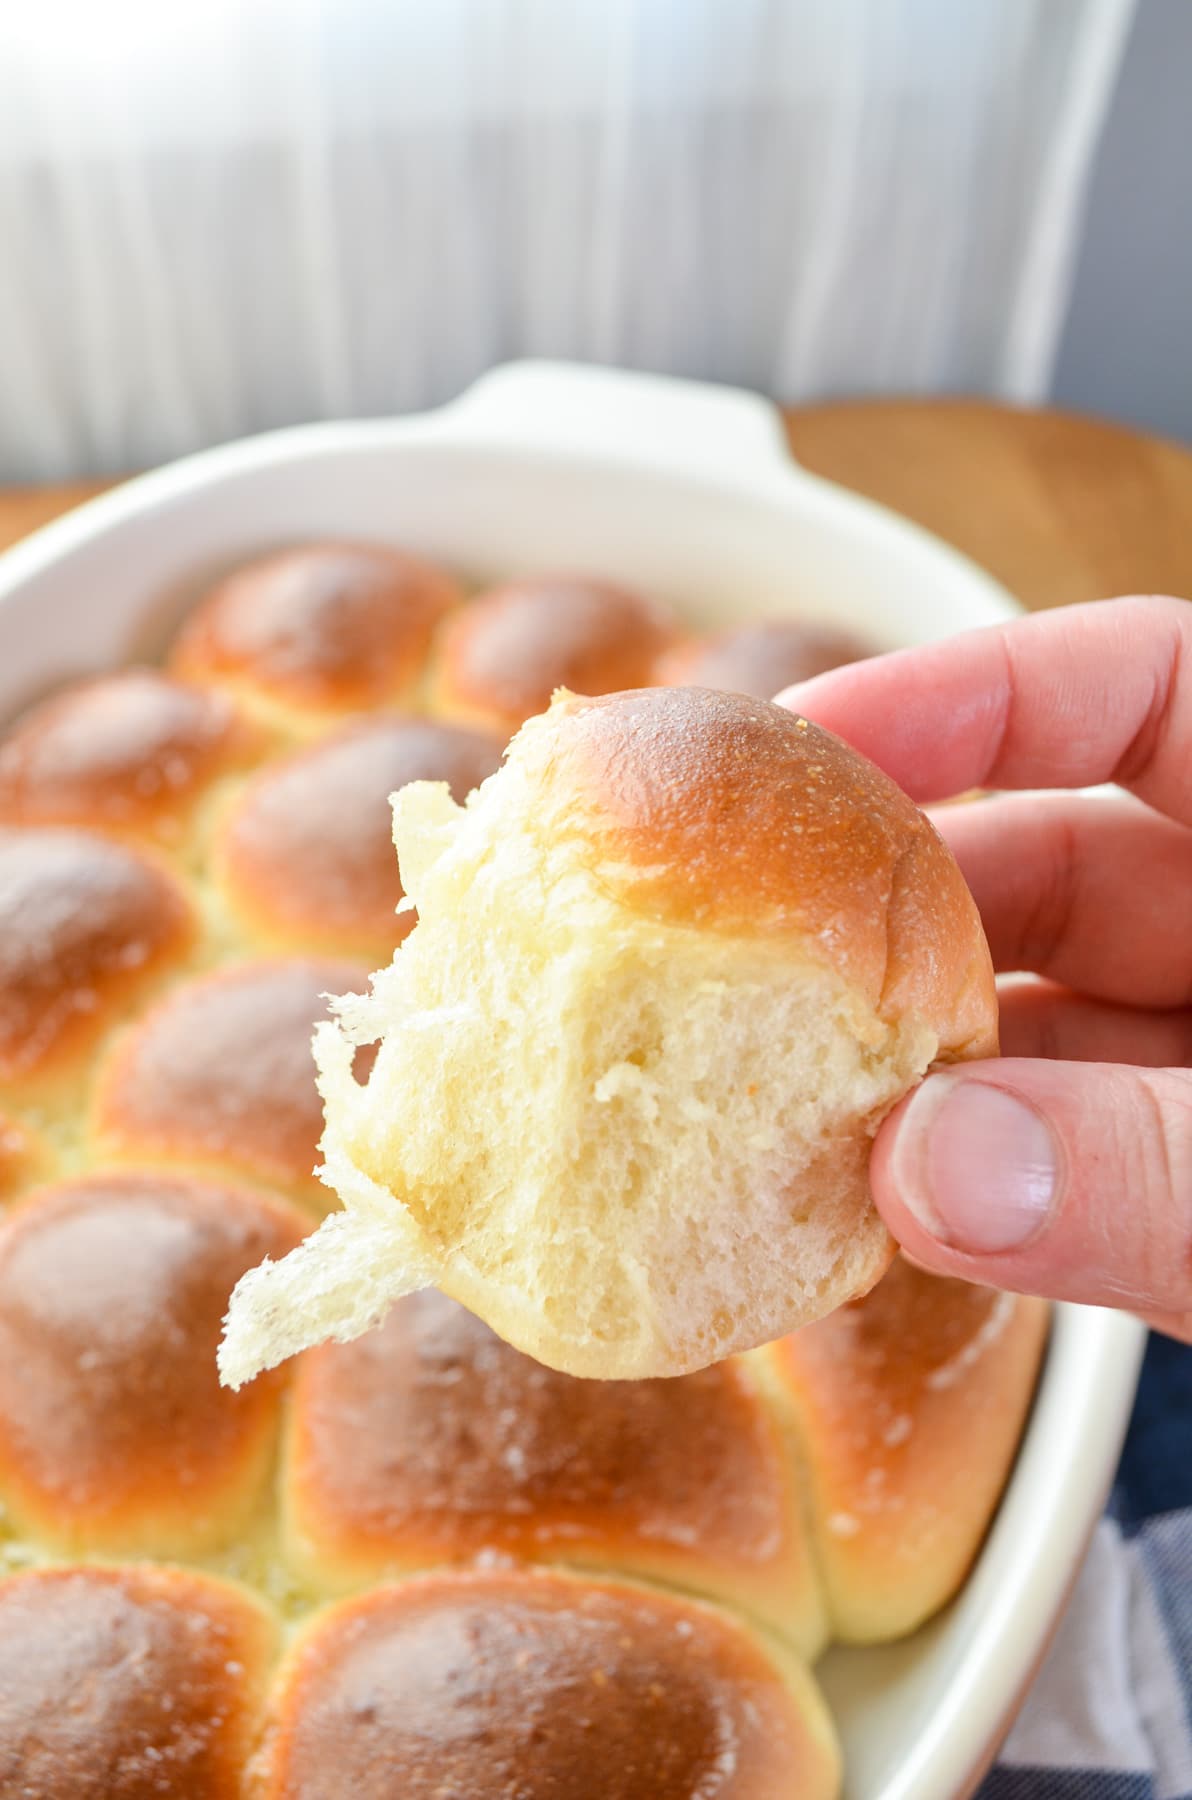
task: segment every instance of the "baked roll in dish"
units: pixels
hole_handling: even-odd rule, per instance
[[[365,970],[348,963],[309,956],[239,963],[183,981],[163,996],[117,1039],[100,1064],[91,1126],[93,1147],[105,1160],[199,1166],[217,1175],[260,1181],[322,1211],[329,1197],[314,1175],[322,1118],[310,1041],[316,1020],[326,1016],[326,995],[366,984]]]
[[[838,1786],[839,1756],[823,1701],[801,1665],[726,1615],[703,1605],[631,1586],[544,1573],[488,1572],[426,1577],[372,1592],[315,1617],[287,1656],[272,1696],[264,1739],[248,1790],[255,1800],[326,1800],[345,1794],[360,1800],[465,1800],[767,1800],[832,1800]]]
[[[816,1655],[824,1639],[821,1598],[803,1521],[801,1476],[787,1458],[783,1434],[755,1372],[740,1358],[672,1381],[590,1382],[559,1374],[512,1349],[463,1308],[434,1292],[405,1298],[378,1330],[348,1345],[326,1345],[297,1363],[281,1479],[286,1547],[303,1580],[316,1591],[335,1591],[409,1572],[491,1555],[636,1574],[732,1603],[765,1623],[803,1656]]]
[[[441,569],[403,551],[375,545],[329,542],[278,551],[240,566],[210,590],[185,621],[168,659],[174,674],[222,689],[259,718],[295,736],[309,736],[363,710],[406,705],[417,692],[430,639],[443,617],[462,597],[457,584]]]
[[[856,636],[840,629],[793,618],[754,622],[702,639],[694,639],[675,648],[660,663],[656,679],[668,685],[710,687],[772,700],[783,689],[840,666],[875,654],[872,647]]]
[[[254,1597],[234,1584],[196,1573],[140,1566],[39,1569],[12,1576],[0,1584],[0,1791],[16,1799],[63,1800],[240,1800],[242,1769],[258,1732],[277,1633],[273,1619]]]
[[[294,1210],[261,1196],[194,1180],[141,1173],[96,1172],[35,1192],[7,1213],[0,1227],[0,1502],[23,1534],[64,1549],[190,1556],[230,1540],[263,1498],[278,1424],[279,1383],[231,1396],[217,1381],[213,1357],[226,1300],[235,1278],[264,1255],[282,1254],[300,1240],[305,1221]]]
[[[71,1127],[78,1109],[81,1086],[100,1038],[188,957],[196,937],[196,919],[186,893],[160,863],[101,836],[75,829],[0,826],[0,1104],[30,1106],[41,1116],[55,1115]]]
[[[29,711],[0,744],[0,824],[76,825],[173,850],[194,850],[190,828],[197,805],[221,778],[245,769],[264,754],[269,740],[220,694],[176,681],[156,670],[134,668],[70,685]]]
[[[213,869],[240,927],[271,949],[319,949],[331,955],[348,956],[373,966],[386,961],[414,923],[411,911],[396,911],[403,896],[392,834],[391,794],[415,780],[444,780],[458,802],[497,768],[505,745],[502,737],[424,719],[382,716],[362,721],[271,764],[249,784],[217,831],[213,848]]]
[[[440,637],[430,697],[442,713],[510,735],[529,717],[544,710],[560,686],[595,695],[652,682],[658,657],[677,637],[677,622],[660,604],[611,584],[580,576],[558,575],[524,578],[477,595],[449,620]]]
[[[899,1257],[871,1294],[757,1354],[768,1363],[793,1414],[833,1636],[852,1642],[882,1642],[913,1631],[959,1590],[996,1507],[1027,1416],[1047,1328],[1049,1309],[1042,1301],[932,1276]]]
[[[517,735],[500,770],[460,809],[443,786],[412,784],[395,801],[395,832],[404,883],[420,921],[366,996],[345,996],[315,1039],[327,1120],[323,1147],[328,1177],[346,1203],[287,1262],[250,1273],[237,1287],[221,1352],[221,1373],[232,1385],[305,1346],[366,1331],[399,1295],[434,1284],[464,1303],[516,1347],[572,1375],[629,1378],[682,1374],[806,1324],[872,1286],[889,1262],[892,1245],[868,1193],[870,1140],[886,1111],[933,1065],[996,1050],[993,970],[976,909],[953,858],[929,822],[883,774],[833,736],[771,704],[705,689],[651,689],[592,699],[564,696]],[[378,1044],[368,1080],[357,1079],[357,1048]]]

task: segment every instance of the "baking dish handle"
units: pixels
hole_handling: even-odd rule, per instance
[[[795,471],[779,412],[760,396],[735,388],[572,363],[534,360],[503,365],[486,374],[438,416],[455,437],[460,431],[483,441],[586,454],[615,453],[618,459],[664,465],[675,472],[707,472],[721,479],[738,475],[754,480],[764,472]]]

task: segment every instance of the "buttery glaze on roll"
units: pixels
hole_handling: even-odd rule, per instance
[[[914,1630],[957,1591],[974,1559],[997,1503],[1029,1409],[1046,1335],[1049,1310],[1045,1302],[926,1274],[899,1256],[873,1293],[758,1354],[768,1363],[794,1415],[800,1468],[804,1471],[834,1635],[851,1642],[882,1642]]]
[[[386,961],[414,923],[412,913],[395,911],[403,896],[392,836],[391,794],[415,780],[444,780],[458,802],[497,768],[505,745],[500,737],[427,720],[383,717],[370,719],[272,764],[251,782],[218,833],[213,855],[217,875],[239,920],[274,949],[317,949],[375,964]]]
[[[789,686],[874,654],[873,648],[858,637],[838,628],[790,618],[756,622],[679,646],[661,661],[657,678],[667,685],[708,687],[770,699]]]
[[[837,1791],[839,1758],[827,1713],[805,1669],[714,1608],[636,1587],[551,1574],[486,1572],[420,1578],[343,1603],[312,1622],[289,1653],[275,1689],[263,1745],[248,1791],[254,1800],[394,1800],[590,1800],[613,1795],[619,1800],[831,1800]]]
[[[740,1358],[672,1381],[593,1383],[558,1374],[515,1351],[456,1303],[432,1292],[403,1300],[380,1329],[349,1345],[324,1346],[297,1364],[282,1475],[287,1541],[306,1581],[330,1590],[493,1553],[518,1559],[637,1573],[736,1604],[764,1621],[804,1656],[816,1655],[823,1642],[822,1607],[803,1529],[800,1478],[788,1464],[772,1411]]]
[[[241,1771],[259,1727],[276,1632],[271,1618],[253,1596],[229,1583],[179,1569],[53,1567],[12,1575],[0,1585],[0,1793],[19,1800],[114,1800],[241,1800]]]
[[[188,616],[170,653],[171,670],[185,678],[226,688],[253,712],[297,736],[309,735],[363,709],[404,705],[416,690],[431,637],[443,617],[462,597],[448,574],[415,556],[392,548],[351,542],[325,542],[274,552],[243,565],[217,584]]]
[[[591,700],[565,695],[517,735],[500,770],[460,810],[443,786],[412,784],[395,801],[395,833],[404,882],[420,921],[366,997],[346,997],[315,1038],[328,1123],[323,1142],[328,1177],[345,1203],[288,1261],[246,1275],[234,1294],[220,1367],[232,1384],[307,1345],[368,1330],[398,1295],[433,1284],[461,1300],[515,1346],[568,1373],[621,1379],[684,1373],[799,1327],[870,1287],[888,1264],[892,1247],[867,1190],[867,1155],[879,1120],[932,1064],[995,1051],[997,1014],[992,969],[976,909],[951,854],[925,817],[884,775],[835,737],[773,705],[702,689],[652,689]],[[367,1082],[355,1076],[357,1046],[380,1042]]]
[[[92,1130],[103,1155],[125,1161],[189,1162],[211,1170],[267,1183],[306,1203],[321,1207],[328,1197],[314,1176],[322,1117],[310,1047],[315,1020],[326,1016],[326,994],[365,984],[365,972],[349,963],[297,957],[238,964],[181,984],[163,998],[120,1038],[100,1069]]]
[[[276,1380],[238,1396],[219,1388],[213,1360],[221,1320],[234,1280],[264,1254],[282,1254],[300,1240],[305,1221],[291,1208],[257,1195],[187,1179],[115,1171],[76,1178],[28,1196],[0,1224],[0,1500],[24,1530],[62,1549],[192,1555],[231,1538],[261,1496],[276,1434],[279,1392]]]
[[[608,583],[572,574],[523,578],[477,596],[449,620],[441,635],[432,695],[440,711],[509,735],[530,716],[544,710],[560,686],[596,695],[653,681],[656,660],[674,639],[678,628],[669,612],[656,603]]]
[[[154,670],[134,668],[69,685],[25,714],[0,745],[0,823],[80,825],[171,849],[181,846],[197,803],[219,778],[257,761],[267,746],[264,735],[236,712],[227,697],[176,681]]]
[[[187,955],[195,935],[193,912],[181,888],[157,863],[103,837],[74,829],[0,827],[0,1100],[47,1106],[59,1103],[73,1111],[86,1062],[104,1032],[126,1015],[132,1004]]]

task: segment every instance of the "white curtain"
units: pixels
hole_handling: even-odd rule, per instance
[[[851,391],[970,389],[1029,399],[1044,393],[1066,298],[1088,167],[1114,80],[1133,0],[214,0],[0,0],[0,481],[139,467],[208,443],[302,418],[408,410],[446,398],[491,363],[524,354],[573,357],[744,383],[783,397]]]

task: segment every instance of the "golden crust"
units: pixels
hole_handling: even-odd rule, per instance
[[[323,1205],[328,1197],[313,1175],[323,1123],[310,1046],[315,1021],[327,1015],[326,995],[362,990],[368,980],[364,968],[336,961],[299,957],[249,962],[198,977],[174,989],[132,1026],[100,1069],[93,1124],[105,1153],[125,1159],[181,1160],[265,1182],[313,1204]]]
[[[133,839],[144,839],[172,847],[179,843],[197,800],[219,777],[257,760],[266,747],[262,732],[237,714],[227,697],[179,682],[154,670],[134,668],[69,685],[25,714],[0,745],[0,823],[82,825]]]
[[[46,1568],[9,1577],[0,1588],[0,1792],[46,1800],[159,1800],[164,1793],[191,1800],[240,1800],[240,1771],[258,1726],[275,1633],[271,1618],[255,1600],[230,1584],[179,1570],[136,1568]]]
[[[249,703],[291,710],[290,726],[302,730],[301,713],[334,717],[368,708],[402,703],[415,685],[435,627],[461,596],[455,583],[440,568],[393,548],[349,542],[324,542],[277,552],[256,559],[233,571],[201,600],[182,627],[170,656],[173,672],[194,680],[228,685]]]
[[[766,701],[706,689],[654,688],[590,699],[567,695],[517,740],[543,838],[580,843],[588,863],[625,904],[644,915],[713,931],[749,931],[790,942],[793,952],[829,965],[885,1021],[915,1013],[937,1032],[942,1059],[996,1051],[996,998],[991,962],[976,908],[950,852],[925,816],[885,775],[834,735]]]
[[[449,621],[441,635],[435,697],[442,710],[510,732],[530,716],[544,710],[559,686],[595,695],[652,681],[657,659],[675,637],[677,628],[669,613],[655,603],[607,583],[573,575],[547,575],[511,582],[474,598]]]
[[[273,1376],[235,1396],[218,1385],[214,1357],[222,1318],[234,1281],[264,1255],[282,1255],[300,1240],[304,1223],[290,1208],[256,1195],[190,1180],[129,1172],[87,1175],[32,1194],[0,1225],[0,1494],[21,1525],[61,1547],[189,1554],[230,1537],[260,1496],[275,1440],[280,1383]]]
[[[289,1541],[307,1576],[335,1587],[496,1552],[516,1558],[631,1571],[734,1602],[764,1619],[806,1655],[822,1644],[821,1609],[802,1528],[797,1484],[786,1465],[773,1417],[744,1364],[730,1361],[674,1381],[590,1382],[555,1373],[514,1350],[464,1309],[431,1291],[400,1302],[382,1327],[352,1344],[327,1346],[299,1360],[283,1472]]]
[[[237,915],[275,947],[316,949],[357,958],[373,966],[385,963],[414,923],[413,913],[394,913],[403,894],[392,836],[391,794],[413,780],[446,781],[459,802],[498,766],[504,747],[501,737],[426,720],[378,717],[350,727],[270,766],[250,783],[224,824],[215,847],[216,868]]]
[[[0,1112],[0,1205],[10,1201],[35,1180],[44,1179],[50,1167],[49,1153],[44,1143],[24,1125]]]
[[[433,1796],[551,1796],[551,1800],[593,1800],[598,1794],[633,1800],[767,1800],[779,1793],[798,1793],[802,1800],[827,1800],[836,1791],[837,1755],[818,1705],[795,1670],[782,1671],[757,1640],[722,1614],[665,1594],[553,1574],[488,1572],[423,1578],[346,1602],[317,1621],[291,1653],[280,1679],[252,1794],[259,1800],[348,1793],[358,1800],[433,1800]]]
[[[661,661],[656,679],[664,685],[707,687],[769,699],[791,685],[874,654],[873,647],[857,636],[840,628],[796,619],[776,619],[756,622],[678,646]]]
[[[71,829],[0,827],[0,1090],[12,1095],[35,1095],[46,1083],[74,1072],[105,1030],[126,1013],[131,1003],[189,951],[195,934],[192,912],[179,885],[156,862],[99,836]]]
[[[1000,1496],[1029,1407],[1047,1329],[1048,1309],[1044,1303],[926,1274],[900,1256],[874,1291],[764,1351],[793,1412],[810,1490],[821,1566],[836,1635],[854,1641],[879,1641],[911,1631],[950,1597],[965,1578]]]

